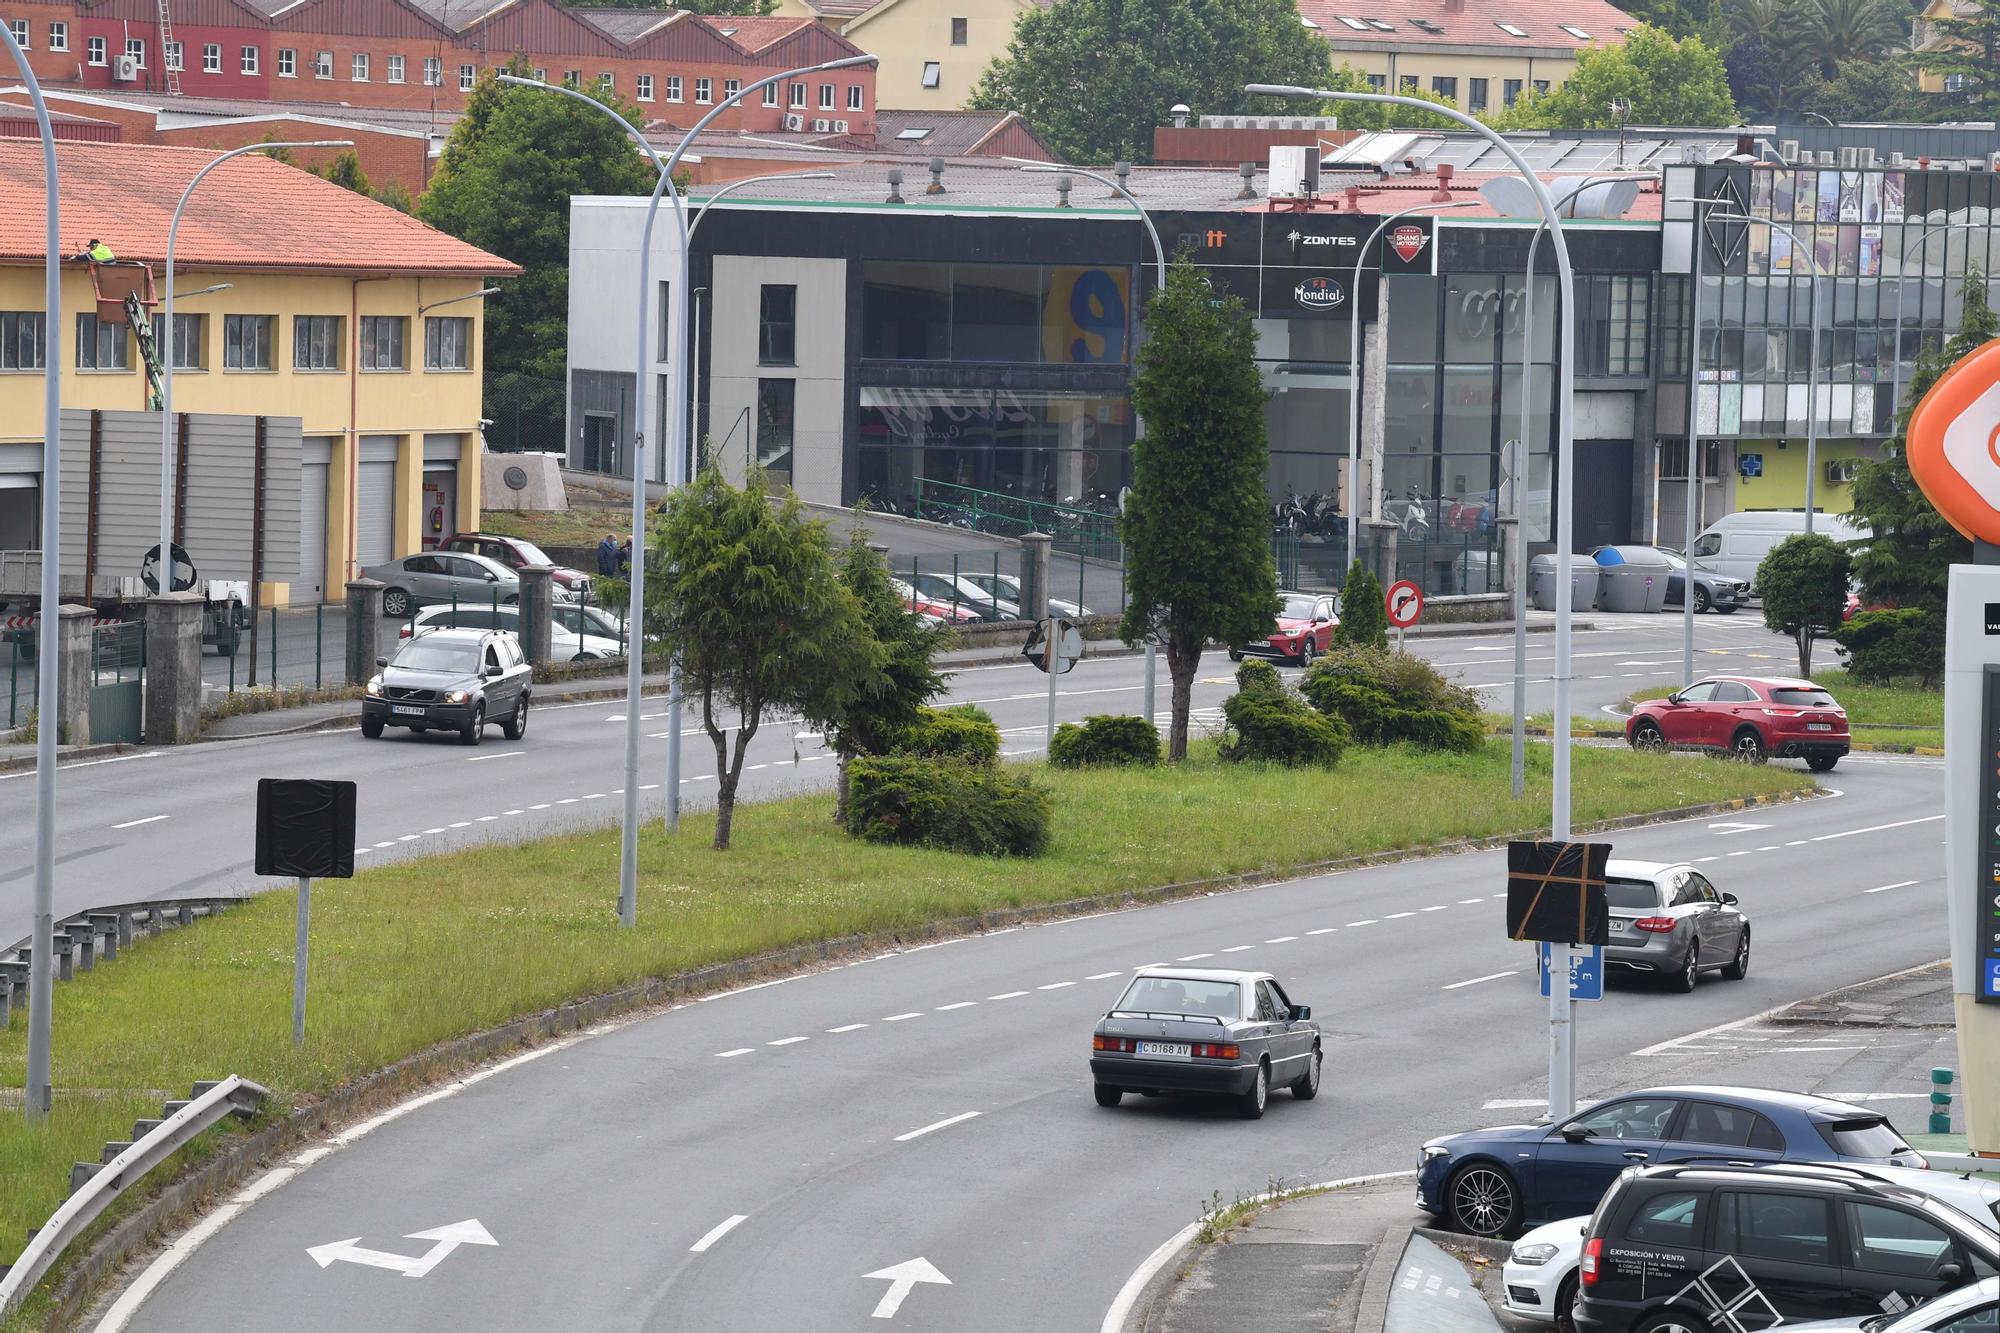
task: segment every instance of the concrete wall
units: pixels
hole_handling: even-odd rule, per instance
[[[580,466],[585,410],[610,410],[614,383],[626,386],[617,392],[619,457],[625,461],[631,428],[626,413],[634,364],[634,341],[639,297],[637,271],[647,200],[578,196],[571,199],[571,215],[566,453],[572,466]],[[663,206],[654,225],[648,306],[648,363],[652,370],[646,415],[648,477],[663,481],[665,451],[657,446],[662,414],[660,385],[672,366],[663,336],[667,323],[662,306],[679,272],[678,234],[670,212]],[[708,225],[727,225],[713,218]],[[629,474],[629,461],[620,468]]]
[[[710,363],[703,370],[709,393],[711,433],[719,440],[748,412],[747,429],[754,450],[759,379],[791,379],[796,381],[791,486],[803,500],[831,504],[841,503],[845,385],[847,261],[843,260],[720,255],[715,259],[710,314]],[[795,365],[759,365],[760,288],[765,284],[791,284],[797,287]],[[744,471],[743,429],[738,429],[734,445],[721,456],[726,474],[740,480]]]

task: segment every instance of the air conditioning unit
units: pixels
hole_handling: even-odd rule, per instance
[[[1783,140],[1780,144],[1780,156],[1786,163],[1797,163],[1800,158],[1800,142],[1796,140]]]
[[[821,118],[813,120],[813,131],[816,133],[828,133],[831,129],[831,124],[829,120]]]
[[[839,134],[847,134],[850,129],[850,125],[849,121],[843,119],[833,121],[833,132]]]
[[[1902,151],[1898,150],[1891,150],[1889,157],[1889,165],[1893,168],[1903,168],[1906,164],[1905,157]]]
[[[1844,146],[1839,149],[1839,163],[1842,168],[1851,170],[1859,168],[1859,153],[1857,148],[1852,146]]]
[[[1274,145],[1270,148],[1269,197],[1273,199],[1309,200],[1317,196],[1319,188],[1320,160],[1316,149],[1308,146]]]
[[[1827,483],[1836,485],[1848,484],[1854,481],[1858,472],[1858,460],[1848,459],[1830,461],[1824,466]]]
[[[113,66],[113,77],[116,82],[136,82],[140,77],[140,65],[137,57],[128,53],[116,57]]]
[[[1872,169],[1878,165],[1877,151],[1872,147],[1863,146],[1859,150],[1860,166],[1864,169]]]
[[[804,117],[795,113],[788,113],[784,118],[784,129],[795,132],[804,130]]]
[[[1836,156],[1833,149],[1821,149],[1818,155],[1820,164],[1824,166],[1834,166],[1836,162]]]

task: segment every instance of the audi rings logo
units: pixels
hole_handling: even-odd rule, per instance
[[[1312,310],[1333,310],[1344,304],[1347,295],[1334,279],[1324,276],[1314,276],[1298,283],[1294,289],[1295,300],[1301,307]]]

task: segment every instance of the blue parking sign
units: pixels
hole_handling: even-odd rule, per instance
[[[1571,1000],[1602,1000],[1604,981],[1603,947],[1599,946],[1576,946],[1577,950],[1570,959],[1569,979],[1570,985],[1569,992]],[[1550,992],[1549,970],[1552,945],[1543,941],[1539,946],[1538,969],[1541,994],[1546,997]]]

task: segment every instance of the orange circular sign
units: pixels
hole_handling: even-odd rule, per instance
[[[1963,536],[2000,545],[2000,340],[1990,341],[1947,369],[1912,411],[1907,434],[1907,457],[1914,479],[1933,505]]]

